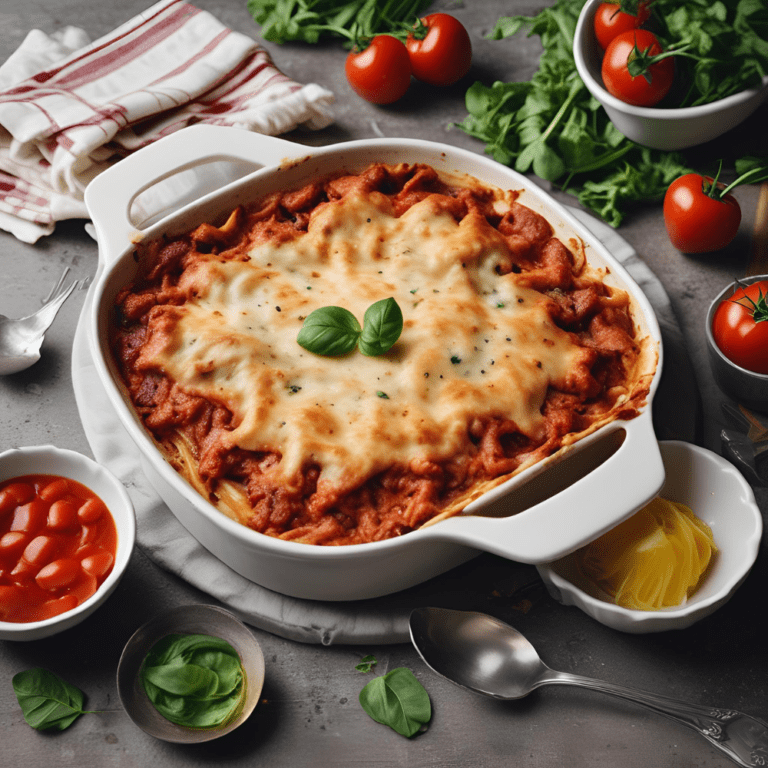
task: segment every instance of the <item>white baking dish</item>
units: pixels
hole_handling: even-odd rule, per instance
[[[661,371],[660,331],[650,304],[630,276],[574,217],[526,178],[488,158],[442,144],[406,139],[363,140],[316,149],[236,129],[196,126],[178,132],[126,158],[94,180],[86,191],[86,202],[98,234],[100,261],[88,326],[92,354],[101,379],[119,418],[140,450],[147,477],[177,518],[207,549],[244,577],[280,593],[308,599],[347,600],[370,598],[398,591],[438,575],[484,550],[528,564],[554,560],[587,543],[632,514],[655,495],[664,482],[664,469],[652,425],[650,405]],[[544,214],[561,239],[581,238],[591,264],[609,268],[608,279],[631,293],[641,331],[659,343],[659,361],[645,409],[634,420],[614,421],[472,502],[462,514],[394,539],[358,545],[324,547],[279,540],[253,531],[226,517],[195,491],[161,456],[124,395],[108,347],[108,326],[115,295],[135,275],[134,244],[140,240],[183,233],[202,222],[219,220],[237,205],[276,190],[298,187],[312,178],[343,169],[360,170],[373,162],[424,162],[446,173],[465,173],[502,188],[523,190],[518,201]],[[224,160],[252,163],[258,170],[195,201],[141,230],[131,221],[132,204],[143,191],[180,172]]]

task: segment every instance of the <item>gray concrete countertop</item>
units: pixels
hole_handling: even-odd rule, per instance
[[[176,746],[153,740],[136,727],[121,709],[115,682],[116,665],[126,640],[146,619],[170,606],[212,600],[156,566],[138,549],[118,590],[94,616],[58,637],[27,643],[0,642],[0,723],[4,734],[0,760],[2,766],[110,768],[142,766],[267,765],[282,768],[336,764],[346,766],[470,766],[513,765],[550,768],[567,763],[575,768],[726,766],[732,764],[691,731],[630,704],[570,688],[551,687],[518,702],[503,703],[477,697],[431,674],[409,645],[370,647],[322,647],[297,644],[254,629],[265,653],[267,672],[262,700],[248,724],[224,739],[199,747]],[[653,635],[625,635],[603,627],[573,608],[563,608],[541,593],[527,612],[521,609],[518,596],[498,597],[497,614],[527,633],[550,666],[699,702],[741,710],[764,719],[768,717],[765,634],[755,617],[764,603],[763,585],[768,575],[763,551],[753,572],[733,600],[713,616],[687,630]],[[757,201],[757,187],[741,187],[737,192],[744,216],[737,240],[723,252],[703,257],[682,256],[668,243],[659,205],[639,206],[619,229],[664,284],[684,333],[705,408],[700,443],[718,451],[723,396],[714,384],[706,361],[703,324],[709,302],[722,286],[744,273]],[[277,66],[298,82],[317,82],[337,94],[334,125],[296,139],[315,146],[356,138],[403,136],[437,140],[482,153],[483,145],[452,126],[464,118],[464,83],[438,92],[415,86],[399,104],[384,108],[368,104],[351,93],[342,71],[346,52],[337,44],[315,46],[266,44]],[[42,359],[31,370],[0,379],[0,448],[46,443],[90,453],[76,409],[70,374],[71,341],[84,293],[77,293],[65,304],[44,343]],[[94,275],[98,250],[79,220],[60,224],[55,233],[32,247],[0,231],[0,313],[18,317],[34,306],[67,266],[75,279]],[[501,15],[536,13],[544,0],[479,0],[454,3],[437,1],[432,8],[453,12],[469,28],[474,48],[474,66],[468,81],[525,80],[535,71],[539,50],[538,37],[492,42],[485,37]],[[83,26],[94,40],[147,8],[147,0],[106,3],[96,0],[4,0],[0,9],[0,61],[6,60],[33,27],[50,33],[67,25]],[[411,667],[430,692],[434,713],[428,732],[409,741],[370,720],[358,704],[358,693],[370,677],[354,671],[361,655],[375,654],[380,674],[399,666]],[[56,735],[36,733],[23,720],[9,681],[16,672],[35,666],[52,668],[87,693],[87,707],[100,713],[84,716],[69,730]],[[735,142],[747,147],[765,139],[765,107],[742,128],[690,153],[691,159],[727,156]],[[261,39],[244,0],[200,0],[195,4],[211,12],[227,26]],[[768,509],[765,490],[755,489],[763,512]],[[556,199],[575,206],[575,199],[554,189]]]

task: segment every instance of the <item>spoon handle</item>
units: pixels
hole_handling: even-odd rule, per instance
[[[693,729],[737,763],[748,768],[768,765],[768,724],[747,714],[734,710],[692,704],[652,693],[569,673],[550,670],[540,682],[545,683],[572,684],[630,700]]]

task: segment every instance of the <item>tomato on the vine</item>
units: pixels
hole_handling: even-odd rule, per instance
[[[713,318],[712,331],[715,342],[724,355],[738,366],[760,374],[768,374],[768,304],[765,299],[768,295],[768,280],[759,280],[748,285],[740,284],[732,296],[724,300],[717,308]]]
[[[650,18],[650,9],[647,3],[628,0],[622,0],[622,3],[615,3],[603,2],[598,8],[594,17],[594,31],[599,45],[604,51],[616,36],[624,32],[640,28]]]
[[[605,88],[615,97],[629,104],[637,106],[653,106],[663,99],[671,87],[674,77],[674,63],[671,55],[660,58],[664,53],[655,35],[647,30],[639,29],[621,33],[612,40],[605,51],[601,71]]]
[[[686,174],[671,183],[665,195],[663,206],[663,214],[666,227],[671,243],[679,250],[685,253],[703,253],[718,250],[727,246],[737,234],[741,220],[741,210],[737,200],[730,193],[721,198],[717,191],[726,188],[721,184],[716,184],[712,178],[691,173]]]
[[[350,85],[357,94],[368,101],[377,104],[389,104],[399,100],[406,92],[411,82],[411,66],[407,49],[401,41],[390,35],[376,35],[363,50],[353,49],[347,57],[345,65],[345,74]]]
[[[470,68],[472,57],[472,48],[470,39],[466,29],[456,17],[443,13],[433,13],[420,20],[407,37],[406,44],[414,77],[426,83],[439,86],[451,85],[466,75]]]

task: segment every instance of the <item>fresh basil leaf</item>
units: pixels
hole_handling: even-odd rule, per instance
[[[372,719],[391,728],[402,735],[410,738],[422,729],[431,719],[431,703],[426,691],[409,669],[400,666],[385,675],[371,680],[360,692],[359,699],[361,706]]]
[[[204,667],[191,664],[180,665],[176,664],[146,667],[143,672],[145,680],[165,692],[179,696],[193,696],[197,698],[209,698],[215,694],[219,687],[219,679],[217,674],[211,670]]]
[[[359,322],[349,310],[335,306],[317,308],[306,318],[297,338],[298,343],[304,348],[313,353],[326,356],[338,356],[351,352],[357,344],[361,334],[361,328]]]
[[[83,710],[84,696],[82,691],[64,680],[54,673],[42,668],[34,668],[16,674],[12,679],[12,685],[26,722],[35,729],[61,731],[67,728],[81,715],[87,712]]]
[[[365,312],[362,333],[359,339],[360,352],[368,356],[376,356],[384,354],[394,345],[400,336],[403,328],[403,317],[401,309],[393,297],[373,303]]]
[[[241,711],[245,696],[246,682],[240,659],[235,649],[228,643],[220,638],[200,634],[186,635],[171,634],[161,639],[150,649],[140,671],[140,678],[146,694],[159,713],[172,722],[186,727],[203,728],[219,727],[231,721]]]

